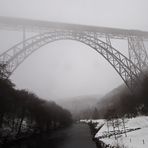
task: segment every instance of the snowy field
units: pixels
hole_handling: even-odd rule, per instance
[[[110,121],[110,123],[105,120],[81,120],[81,122],[91,123],[89,122],[91,122],[95,124],[97,126],[94,128],[99,129],[101,126],[101,129],[96,133],[95,137],[107,145],[113,146],[117,146],[117,145],[122,148],[148,148],[148,116],[139,116],[139,117],[127,119],[124,119],[124,123],[125,125],[124,127],[123,124],[122,119],[117,119],[119,120],[114,122],[115,121]],[[112,122],[117,126],[113,126]],[[117,123],[118,122],[118,125]],[[114,133],[116,134],[113,134]]]

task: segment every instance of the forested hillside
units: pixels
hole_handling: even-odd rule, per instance
[[[97,103],[96,107],[97,111],[96,118],[106,118],[115,117],[128,116],[126,117],[141,115],[148,115],[148,72],[145,72],[145,74],[143,78],[142,76],[142,81],[140,87],[137,88],[133,93],[130,91],[124,86],[123,85],[115,89],[111,92],[109,93],[105,96]]]
[[[19,136],[23,134],[30,134],[44,132],[48,132],[55,129],[67,126],[68,125],[72,122],[72,118],[70,113],[68,110],[64,109],[55,103],[51,101],[44,100],[40,98],[31,92],[30,92],[26,90],[21,90],[15,89],[15,85],[7,78],[7,74],[4,70],[2,65],[0,68],[0,140],[7,137],[15,137]]]

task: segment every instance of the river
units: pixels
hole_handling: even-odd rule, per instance
[[[92,136],[89,129],[88,125],[80,123],[76,123],[78,124],[73,124],[73,125],[65,129],[60,130],[53,132],[55,133],[49,134],[44,134],[39,136],[35,136],[31,138],[25,139],[27,140],[22,140],[16,143],[10,145],[8,146],[7,144],[7,148],[96,148],[96,146],[95,142],[92,141]]]

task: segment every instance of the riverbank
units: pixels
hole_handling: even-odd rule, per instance
[[[91,125],[93,129],[96,133],[94,136],[94,140],[99,143],[101,143],[102,147],[106,147],[107,146],[110,148],[114,147],[118,148],[122,147],[127,148],[147,148],[148,146],[148,116],[139,116],[139,117],[127,119],[124,119],[124,122],[122,121],[123,119],[113,120],[115,121],[108,122],[105,120],[84,120],[81,122],[85,122]],[[123,126],[123,122],[125,125],[126,126]],[[117,123],[118,121],[118,125]]]
[[[96,127],[96,124],[94,123],[91,122],[87,123],[89,126],[91,132],[92,138],[92,139],[96,144],[97,148],[102,148],[103,146],[102,147],[103,143],[95,138],[96,133],[98,132],[101,127],[98,129],[94,128]]]

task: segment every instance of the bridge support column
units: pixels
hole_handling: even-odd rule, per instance
[[[111,41],[109,35],[106,35],[106,43],[111,46]]]
[[[23,49],[25,49],[25,45],[26,35],[26,30],[24,26],[23,27]]]
[[[144,43],[142,38],[135,36],[131,36],[133,37],[128,37],[128,44],[129,58],[139,69],[143,70],[147,67],[148,63],[148,57],[145,47]]]

